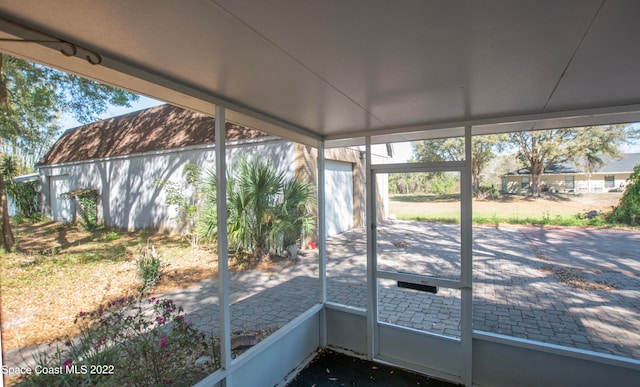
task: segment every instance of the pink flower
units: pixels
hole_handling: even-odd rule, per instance
[[[62,367],[66,370],[72,366],[73,360],[72,358],[68,358],[63,362]]]
[[[106,339],[103,335],[93,346],[94,348],[98,348],[104,344],[105,344],[106,340]]]
[[[156,319],[156,322],[161,325],[165,323],[166,319],[162,317],[158,316]]]
[[[167,336],[165,335],[166,336],[162,336],[159,342],[160,348],[165,348],[167,345]]]

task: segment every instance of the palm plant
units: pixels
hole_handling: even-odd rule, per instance
[[[242,212],[239,218],[242,222],[238,224],[240,233],[248,233],[247,238],[241,238],[244,240],[249,239],[253,245],[254,255],[260,257],[266,252],[272,237],[271,232],[274,224],[280,216],[278,212],[278,200],[282,193],[285,178],[284,173],[277,170],[267,163],[255,160],[250,162],[242,161],[240,165],[238,191],[244,200],[240,208]]]
[[[268,163],[257,160],[248,161],[243,159],[239,162],[237,172],[227,177],[227,225],[229,244],[233,249],[250,251],[256,259],[263,256],[272,248],[279,249],[294,244],[302,229],[309,234],[313,229],[313,218],[309,212],[313,197],[313,191],[310,185],[295,178],[288,179],[284,172],[278,170]],[[200,229],[204,237],[214,235],[217,230],[215,223],[215,174],[210,172],[205,185],[209,191],[203,211]]]
[[[273,225],[270,238],[271,241],[277,241],[277,238],[282,237],[282,246],[288,246],[295,243],[302,229],[307,234],[312,232],[314,224],[314,218],[309,216],[310,210],[313,200],[313,192],[311,186],[307,183],[303,182],[296,178],[284,182],[282,189],[282,200],[278,203],[276,212],[277,216]]]
[[[199,216],[196,226],[196,232],[203,241],[211,243],[214,242],[217,234],[217,198],[216,175],[214,170],[207,170],[204,176],[199,183],[199,188],[203,194],[203,200],[198,210]]]

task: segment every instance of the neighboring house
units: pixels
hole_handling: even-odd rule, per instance
[[[640,165],[640,152],[630,154],[624,154],[619,158],[608,159],[600,168],[590,172],[571,163],[556,164],[545,170],[541,178],[541,187],[552,192],[575,193],[588,193],[619,192],[623,191],[635,166]],[[524,193],[530,191],[531,175],[529,169],[521,169],[516,171],[509,172],[502,176],[502,191],[509,193]]]
[[[156,184],[158,179],[179,183],[183,181],[183,167],[192,162],[203,170],[215,168],[214,118],[170,105],[162,105],[144,110],[78,127],[65,132],[42,159],[38,166],[41,181],[44,210],[46,215],[57,221],[71,221],[75,210],[70,202],[59,195],[81,189],[95,190],[99,193],[98,217],[106,226],[127,229],[152,229],[169,232],[179,231],[181,226],[175,208],[166,205],[165,191]],[[362,225],[364,208],[364,166],[360,151],[342,148],[326,152],[326,159],[327,189],[326,209],[330,215],[327,219],[327,234],[331,235]],[[298,176],[316,185],[316,149],[265,134],[255,129],[226,123],[227,163],[231,172],[239,157],[259,157],[285,169],[286,176]]]

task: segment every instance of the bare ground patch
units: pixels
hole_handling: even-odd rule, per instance
[[[4,351],[39,344],[47,343],[69,336],[73,337],[78,333],[73,321],[79,312],[90,312],[108,308],[109,303],[123,297],[138,296],[142,281],[138,273],[137,258],[141,249],[149,244],[155,246],[165,266],[159,282],[148,291],[156,294],[189,287],[205,279],[217,275],[217,254],[214,249],[192,248],[181,236],[143,232],[126,232],[104,229],[88,231],[77,227],[50,222],[13,227],[18,242],[16,252],[2,256],[0,263],[0,320],[2,324],[2,346]],[[240,255],[230,257],[230,271],[255,270],[277,271],[294,263],[290,260],[282,257],[257,259],[247,256]]]
[[[538,198],[520,195],[503,195],[498,199],[494,200],[478,199],[473,199],[473,216],[489,217],[496,216],[503,218],[513,218],[569,216],[586,213],[590,211],[609,212],[618,202],[621,195],[617,193],[605,193],[605,194],[571,195],[560,194],[548,195]],[[390,212],[397,215],[408,214],[418,215],[427,214],[431,216],[455,214],[459,214],[460,208],[459,199],[453,200],[449,197],[440,197],[424,195],[409,195],[408,199],[401,195],[392,195],[390,199]]]
[[[151,291],[162,292],[187,287],[217,273],[217,262],[214,251],[192,248],[179,237],[161,234],[118,232],[106,229],[89,231],[52,222],[32,225],[21,225],[13,229],[18,241],[17,252],[3,255],[0,264],[0,285],[2,333],[3,350],[50,342],[59,338],[75,335],[74,318],[81,311],[89,312],[97,310],[117,298],[139,294],[138,288],[142,285],[138,272],[136,257],[141,247],[148,243],[155,245],[163,260],[167,265],[159,282]]]

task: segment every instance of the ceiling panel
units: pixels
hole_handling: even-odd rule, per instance
[[[213,3],[206,1],[189,2],[187,6],[178,1],[110,1],[90,4],[82,0],[58,2],[49,10],[42,2],[26,0],[20,3],[2,2],[0,6],[10,18],[65,39],[94,49],[102,54],[164,76],[168,79],[196,87],[219,97],[273,116],[306,128],[313,128],[321,132],[324,127],[362,128],[371,121],[358,106],[246,25]]]
[[[0,13],[13,21],[85,46],[104,55],[111,72],[82,68],[84,74],[162,99],[150,81],[172,90],[198,90],[196,94],[212,97],[208,101],[225,101],[245,113],[268,118],[320,135],[333,138],[406,128],[459,126],[460,122],[540,113],[640,103],[640,51],[635,50],[640,35],[635,18],[640,12],[638,1],[560,0],[554,2],[497,0],[444,2],[440,1],[325,0],[321,2],[309,0],[198,0],[183,2],[167,0],[107,1],[59,0],[55,2],[0,0]],[[31,44],[12,45],[12,52],[26,57],[41,58]],[[62,59],[48,63],[75,70]],[[172,98],[171,102],[189,106],[194,102]],[[131,77],[143,77],[147,83],[130,82]],[[114,76],[119,70],[130,77]]]
[[[217,0],[229,11],[241,19],[386,124],[392,126],[511,113],[540,112],[599,6],[600,1],[583,1],[578,8],[575,2],[556,2],[554,7],[539,1],[521,2],[503,1],[481,2],[441,2],[407,1],[396,2],[354,1],[345,2],[289,1],[256,2],[248,0]]]
[[[624,105],[640,103],[640,39],[640,24],[638,20],[640,13],[640,2],[636,0],[620,0],[605,2],[576,53],[550,102],[547,110],[565,110],[579,107]]]

